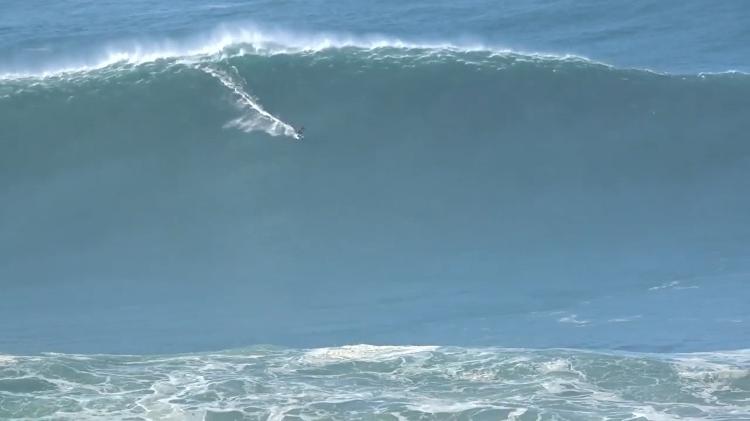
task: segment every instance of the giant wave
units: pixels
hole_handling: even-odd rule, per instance
[[[595,347],[679,351],[747,347],[742,294],[735,293],[749,270],[745,256],[750,200],[743,192],[750,177],[749,79],[745,74],[665,75],[633,69],[620,69],[575,57],[555,57],[476,49],[345,43],[319,48],[259,53],[257,44],[223,44],[209,54],[160,56],[147,60],[120,61],[78,71],[8,77],[0,81],[0,274],[18,297],[39,296],[25,287],[68,298],[54,301],[43,310],[64,315],[63,326],[77,326],[93,310],[101,323],[79,331],[92,333],[70,343],[66,329],[48,329],[38,310],[24,306],[21,297],[3,310],[9,316],[0,321],[2,331],[18,333],[0,339],[7,349],[118,352],[202,350],[265,342],[291,346],[320,346],[352,339],[397,344],[405,341],[461,344]],[[685,278],[707,280],[684,292],[652,287]],[[203,341],[199,326],[231,322],[235,326]],[[633,320],[637,335],[610,329],[605,320]],[[700,324],[692,320],[693,308],[703,297],[714,296]],[[202,297],[205,305],[197,310],[184,304],[191,292]],[[161,324],[181,320],[173,336],[160,335]],[[129,326],[127,344],[110,339],[122,334],[109,326]],[[306,126],[305,142],[292,142],[293,127]],[[135,305],[149,322],[137,327],[131,321]],[[533,315],[556,314],[550,321],[555,329]],[[25,319],[25,329],[1,325]],[[39,329],[33,344],[23,331]],[[679,293],[681,306],[665,305]],[[122,295],[108,292],[112,284],[123,288]],[[571,329],[557,331],[558,319]]]
[[[460,79],[460,71],[471,72],[503,71],[500,78],[511,79],[521,72],[580,72],[579,77],[608,77],[613,80],[634,78],[643,81],[654,81],[657,74],[648,70],[619,69],[578,56],[528,53],[492,48],[481,44],[421,43],[377,36],[359,37],[330,34],[303,35],[280,32],[225,28],[200,39],[200,43],[168,41],[143,45],[137,44],[114,50],[110,47],[79,64],[34,71],[6,71],[0,74],[0,98],[11,100],[11,94],[19,94],[37,88],[64,89],[68,92],[83,83],[104,85],[106,80],[141,83],[150,80],[158,84],[158,78],[169,78],[188,69],[201,71],[213,77],[235,96],[238,105],[248,111],[245,119],[239,118],[227,125],[250,131],[260,130],[272,135],[294,136],[293,128],[263,109],[237,68],[244,68],[248,72],[267,71],[268,66],[296,62],[296,67],[308,67],[312,72],[324,62],[346,73],[385,70],[381,64],[390,63],[396,75],[412,71],[453,67]],[[747,80],[744,74],[733,72],[715,74],[685,75],[664,75],[664,85],[670,79],[688,82],[709,78],[723,84],[728,79]],[[259,91],[267,87],[258,86]]]

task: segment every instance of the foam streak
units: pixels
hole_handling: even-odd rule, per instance
[[[247,115],[242,116],[227,123],[226,127],[234,127],[247,132],[258,130],[263,131],[273,136],[283,135],[299,140],[300,138],[293,126],[281,120],[264,109],[243,87],[244,84],[238,80],[239,76],[233,77],[228,73],[206,66],[201,66],[200,69],[218,80],[236,96],[238,100],[237,103],[240,107],[248,111]]]

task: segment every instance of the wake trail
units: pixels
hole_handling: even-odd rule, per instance
[[[300,136],[292,125],[283,121],[264,109],[255,98],[252,97],[244,88],[245,83],[239,75],[233,76],[227,72],[208,66],[199,66],[198,68],[216,79],[225,87],[231,91],[237,98],[237,105],[248,112],[248,113],[227,123],[224,127],[234,127],[246,132],[258,131],[263,131],[272,136],[286,136],[294,139],[299,140]]]

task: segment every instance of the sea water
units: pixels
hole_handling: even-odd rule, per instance
[[[8,0],[0,12],[0,419],[432,419],[587,420],[750,419],[750,119],[750,4],[740,1],[707,2],[491,1],[346,2],[296,1],[32,2]]]

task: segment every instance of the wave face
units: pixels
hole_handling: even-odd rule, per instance
[[[268,343],[304,348],[358,342],[597,348],[660,351],[748,348],[748,255],[750,196],[745,195],[750,177],[750,78],[741,74],[675,76],[615,68],[578,58],[421,46],[345,46],[288,52],[239,43],[212,54],[118,62],[94,69],[41,76],[6,76],[0,83],[0,272],[7,304],[0,309],[0,344],[6,352],[185,352]],[[307,128],[302,143],[293,137],[301,124]]]
[[[505,419],[514,420],[633,419],[666,420],[689,419],[738,420],[750,417],[746,403],[750,395],[750,360],[746,352],[669,355],[621,355],[559,350],[532,350],[417,347],[382,347],[361,345],[307,350],[259,348],[219,353],[145,357],[52,354],[34,357],[17,357],[0,361],[0,417],[6,419],[25,418],[62,420],[97,419],[203,419],[207,420],[296,419]]]

